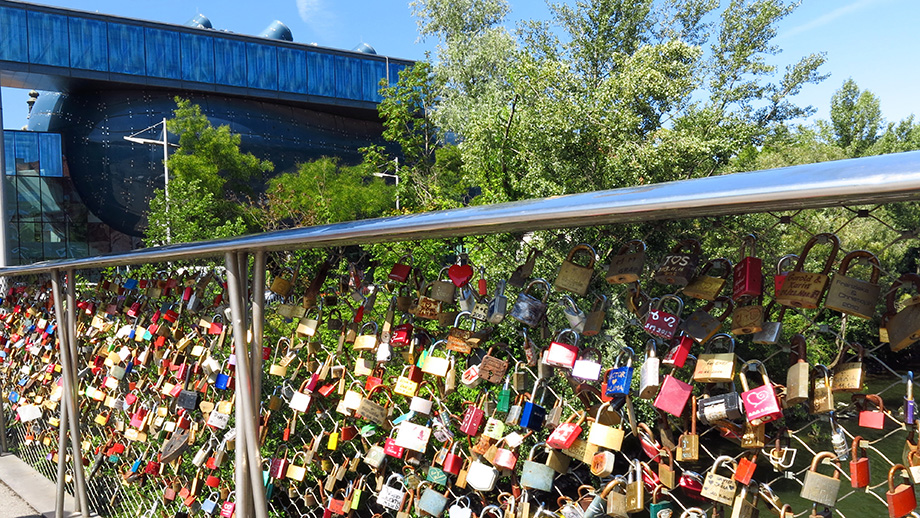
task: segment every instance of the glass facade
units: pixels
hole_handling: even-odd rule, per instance
[[[405,62],[393,62],[377,56],[307,47],[299,48],[270,39],[234,36],[204,29],[183,29],[144,23],[132,23],[113,18],[88,16],[63,10],[36,10],[0,5],[0,60],[23,63],[138,76],[138,82],[143,83],[146,76],[197,83],[214,84],[268,91],[278,91],[369,102],[379,102],[379,83],[384,77],[392,81]]]
[[[5,222],[7,226],[11,264],[25,264],[44,260],[83,257],[93,254],[105,253],[121,247],[118,242],[128,243],[132,248],[137,241],[113,231],[90,214],[76,192],[70,177],[65,172],[61,134],[4,130],[3,149],[6,167],[3,179],[6,183]]]

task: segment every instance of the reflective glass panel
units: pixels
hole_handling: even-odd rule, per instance
[[[379,102],[382,98],[379,92],[381,79],[386,79],[386,63],[381,61],[365,60],[363,64],[362,100],[368,101]]]
[[[180,54],[180,34],[173,32],[151,28],[145,28],[146,56],[146,68],[147,74],[156,77],[175,79],[181,79]]]
[[[28,60],[27,16],[25,10],[6,7],[0,7],[0,60],[27,62]]]
[[[185,80],[210,83],[214,81],[214,58],[213,39],[206,36],[193,34],[183,33],[181,37],[182,67],[182,78]]]
[[[109,56],[109,72],[137,75],[144,75],[146,71],[144,49],[144,31],[143,27],[129,25],[117,23],[108,23]]]
[[[361,82],[361,61],[356,58],[341,56],[335,56],[335,96],[350,99],[360,99],[362,87]]]
[[[220,38],[214,38],[215,70],[216,82],[223,84],[242,87],[246,87],[246,44],[242,41]]]
[[[62,164],[61,135],[53,133],[38,133],[39,137],[40,159],[41,163],[40,172],[41,176],[55,177],[59,177],[63,176]]]
[[[247,43],[248,82],[249,87],[270,90],[276,90],[278,83],[278,73],[277,66],[276,49],[272,46],[254,43]]]
[[[308,93],[310,94],[330,97],[335,95],[335,75],[334,56],[328,54],[317,52],[307,52],[307,59],[308,83]]]
[[[278,89],[283,91],[301,93],[307,93],[307,74],[306,53],[300,50],[281,47],[277,49],[278,63]]]
[[[107,40],[106,23],[99,20],[72,17],[69,21],[70,63],[72,67],[100,71],[106,71],[108,62],[107,53]]]
[[[15,150],[14,156],[16,175],[38,175],[40,167],[39,134],[31,132],[14,132]]]
[[[9,131],[4,131],[4,159],[5,175],[13,175],[15,172],[15,156],[14,152],[15,146],[14,133]]]
[[[31,63],[67,67],[69,65],[68,41],[69,37],[67,28],[68,24],[66,16],[45,13],[34,11],[28,11],[28,27],[29,59]]]

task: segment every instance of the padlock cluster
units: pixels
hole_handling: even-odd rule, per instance
[[[704,509],[725,506],[737,517],[755,516],[759,505],[786,518],[793,511],[755,472],[792,470],[795,450],[781,424],[790,411],[829,416],[832,438],[805,473],[801,497],[820,506],[835,507],[843,475],[856,488],[870,487],[866,442],[856,437],[850,447],[841,425],[846,410],[858,410],[858,426],[879,431],[898,422],[877,395],[864,393],[866,347],[852,342],[843,347],[850,356],[830,367],[809,364],[806,337],[782,326],[785,312],[822,308],[862,319],[875,319],[881,297],[879,260],[866,250],[847,253],[833,273],[840,244],[834,234],[818,234],[797,255],[783,256],[770,287],[752,237],[746,239],[737,265],[724,258],[704,260],[697,240],[680,240],[664,257],[650,263],[643,241],[629,241],[607,258],[606,273],[599,274],[597,252],[588,243],[572,247],[552,282],[533,277],[537,252],[507,276],[491,274],[463,259],[442,268],[437,278],[426,280],[407,254],[373,279],[353,263],[339,276],[340,258],[329,258],[314,269],[281,269],[271,276],[261,403],[258,417],[264,488],[272,509],[286,515],[371,515],[528,518],[557,513],[567,518],[626,517],[633,514],[704,516]],[[78,298],[80,420],[94,432],[83,448],[90,479],[100,471],[121,477],[126,487],[168,513],[233,516],[235,361],[231,321],[220,270],[101,280]],[[57,461],[55,423],[62,392],[53,308],[48,285],[16,285],[2,299],[4,394],[26,436],[22,447],[49,446],[48,461]],[[920,338],[920,304],[899,305],[898,293],[920,287],[920,276],[906,273],[887,292],[880,336],[897,352]],[[763,359],[741,360],[734,348],[742,340],[757,344],[789,344],[789,371],[770,374]],[[891,468],[887,493],[890,517],[903,517],[916,507],[912,485],[895,483],[902,471],[911,475],[912,458]],[[609,325],[631,319],[648,336],[642,350],[608,341]],[[818,243],[829,249],[822,272],[805,271],[807,254]],[[915,427],[913,399],[909,384],[902,423]],[[870,268],[867,281],[849,275],[858,263]],[[822,461],[837,466],[832,477],[819,472]],[[732,450],[733,455],[708,455],[712,448]],[[852,455],[849,472],[839,465]],[[698,308],[683,314],[692,298]],[[665,295],[649,296],[652,285]]]

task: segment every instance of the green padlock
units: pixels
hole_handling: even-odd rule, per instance
[[[660,495],[664,487],[658,484],[655,488],[652,494],[652,498],[649,509],[649,518],[671,518],[673,514],[672,502],[669,500],[665,500],[661,499]]]
[[[427,473],[426,480],[435,484],[442,486],[446,486],[448,481],[447,475],[442,469],[432,466],[428,468]]]
[[[510,386],[510,377],[506,376],[505,381],[503,387],[499,393],[496,408],[497,412],[508,412],[510,408],[511,393]]]

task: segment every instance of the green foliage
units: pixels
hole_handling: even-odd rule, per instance
[[[179,136],[179,147],[167,160],[170,173],[168,201],[163,190],[157,190],[151,201],[145,238],[148,245],[194,241],[239,235],[251,230],[255,226],[246,221],[247,209],[237,198],[241,193],[250,192],[250,183],[261,180],[261,174],[271,172],[273,168],[271,161],[261,161],[251,154],[240,152],[240,136],[232,134],[228,126],[213,127],[198,105],[192,104],[189,100],[176,97],[177,106],[173,119],[166,122],[169,131]]]
[[[460,136],[463,167],[471,182],[483,189],[483,203],[602,189],[708,175],[722,167],[746,145],[760,145],[775,127],[811,111],[790,103],[803,85],[823,79],[818,70],[825,58],[816,53],[788,66],[779,82],[768,81],[775,70],[765,59],[779,51],[772,43],[776,23],[794,9],[780,0],[736,1],[717,13],[717,3],[710,0],[655,1],[588,0],[552,6],[553,23],[526,21],[513,36],[502,26],[508,3],[469,4],[487,10],[459,17],[456,4],[439,0],[418,0],[412,4],[419,19],[422,36],[439,37],[438,58],[434,66],[439,101],[431,114],[437,126]],[[706,22],[717,14],[721,20],[716,28]]]
[[[379,216],[392,208],[394,204],[394,188],[385,184],[383,180],[370,175],[370,171],[365,165],[349,167],[342,166],[336,158],[322,158],[317,161],[301,164],[296,172],[281,174],[269,180],[259,218],[264,229],[298,226],[307,226],[355,220]]]
[[[867,90],[861,91],[855,81],[851,78],[845,81],[839,90],[835,92],[831,99],[831,109],[830,113],[831,123],[836,144],[847,151],[848,156],[853,157],[863,156],[867,151],[878,139],[878,135],[882,125],[882,118],[879,98]]]
[[[362,148],[365,163],[371,171],[398,176],[400,181],[396,191],[400,194],[401,206],[410,211],[436,210],[460,206],[470,187],[461,174],[461,155],[455,146],[445,143],[433,121],[428,116],[435,99],[437,90],[429,63],[420,61],[412,67],[400,71],[397,85],[388,86],[383,80],[381,91],[384,100],[378,105],[378,112],[384,123],[383,138],[398,146],[398,154],[393,154],[385,146],[373,145]]]

